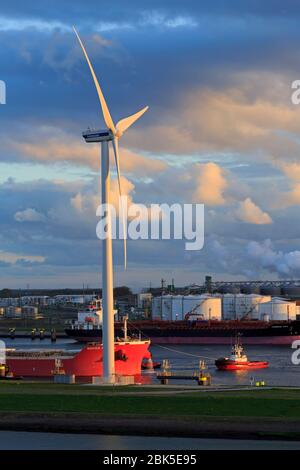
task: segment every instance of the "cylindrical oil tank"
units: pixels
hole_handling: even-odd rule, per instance
[[[271,296],[267,295],[258,295],[253,293],[249,295],[248,294],[246,301],[246,308],[245,306],[246,311],[245,316],[250,319],[257,320],[255,319],[260,319],[259,305],[271,301]]]
[[[38,314],[38,308],[35,306],[23,306],[22,311],[23,316],[34,317],[36,317]]]
[[[259,313],[258,308],[259,304],[267,302],[271,300],[271,296],[265,296],[253,294],[248,295],[244,294],[225,294],[222,298],[222,316],[224,320],[247,319],[259,319]]]
[[[5,307],[5,317],[9,317],[13,316],[12,309],[13,311],[13,307],[9,306],[7,307]]]
[[[153,298],[152,301],[152,319],[155,320],[171,320],[172,308],[172,296],[170,295],[166,295],[162,296],[158,296]]]
[[[197,308],[199,304],[203,301],[203,296],[201,295],[186,295],[188,296],[184,296],[183,303],[183,318],[188,313]]]
[[[154,297],[152,300],[152,311],[151,315],[153,320],[157,320],[162,318],[162,297],[160,296],[158,297]]]
[[[232,320],[236,318],[236,306],[235,295],[228,293],[222,295],[222,318],[225,320]]]
[[[187,314],[193,313],[193,318],[195,319],[200,318],[204,320],[220,320],[222,311],[221,304],[221,297],[211,296],[206,294],[204,295],[189,295],[185,296],[181,295],[167,295],[153,298],[152,303],[152,319],[160,319],[168,321],[170,320],[175,321],[180,320],[184,320]]]
[[[162,320],[166,320],[168,321],[172,319],[172,295],[164,295],[166,296],[162,296]]]
[[[184,311],[185,305],[185,301],[184,303],[185,296],[181,295],[175,295],[177,296],[173,296],[172,305],[172,320],[175,321],[179,320],[183,320]]]
[[[199,305],[203,301],[203,296],[199,295],[178,295],[172,297],[172,320],[175,321],[180,320],[184,320],[187,313],[189,313]]]
[[[8,306],[10,307],[6,307],[5,312],[5,316],[10,317],[20,316],[22,311],[20,307],[12,306]]]
[[[191,318],[195,318],[199,320],[221,320],[222,316],[222,306],[221,297],[203,296],[202,295],[202,299],[199,304],[195,309]]]
[[[280,321],[295,320],[297,311],[295,302],[289,302],[279,298],[274,298],[270,301],[259,305],[259,312],[261,320],[265,316],[263,315],[268,315],[272,321]]]

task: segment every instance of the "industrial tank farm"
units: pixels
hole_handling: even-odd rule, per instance
[[[289,300],[268,295],[248,294],[240,294],[225,293],[227,294],[211,295],[207,294],[197,295],[164,295],[152,298],[152,320],[174,321],[191,320],[212,320],[216,321],[227,320],[249,320],[272,321],[283,321],[296,320],[299,308],[295,302]]]

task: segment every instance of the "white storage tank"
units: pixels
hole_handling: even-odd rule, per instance
[[[172,303],[172,319],[173,321],[182,320],[184,319],[184,312],[186,307],[185,304],[185,296],[181,295],[175,295],[177,296],[173,296]]]
[[[151,311],[152,319],[155,320],[161,319],[161,307],[162,303],[161,301],[161,297],[154,297],[152,300],[151,307],[152,313]]]
[[[172,297],[174,296],[168,295],[163,295],[165,296],[154,297],[152,300],[152,318],[155,320],[171,320],[172,318]]]
[[[10,306],[5,308],[5,316],[8,317],[13,317],[20,316],[22,311],[20,307]]]
[[[203,295],[198,303],[194,308],[193,312],[189,316],[189,320],[221,320],[222,316],[222,305],[221,298],[207,295]]]
[[[80,305],[84,304],[85,300],[84,301],[84,296],[82,295],[75,295],[71,297],[70,301],[75,304],[82,304]]]
[[[271,300],[271,296],[266,296],[255,294],[248,294],[224,294],[222,297],[222,316],[224,320],[244,319],[256,319],[260,318],[259,307],[260,304],[268,302]]]
[[[164,320],[168,321],[172,319],[172,295],[166,295],[161,298],[162,300],[162,314],[161,319]]]
[[[272,321],[280,321],[295,320],[297,311],[296,302],[290,302],[280,298],[273,298],[271,301],[260,305],[259,308],[260,319],[264,319],[264,315],[268,315]]]
[[[34,318],[38,316],[38,307],[34,306],[23,306],[22,311],[23,316],[27,317],[31,317]]]
[[[221,298],[216,296],[204,295],[190,295],[186,296],[180,295],[167,295],[159,297],[154,297],[152,300],[152,319],[160,319],[170,321],[170,320],[175,321],[184,320],[187,314],[193,312],[193,319],[214,320],[220,320],[222,311],[221,304]]]
[[[245,314],[247,318],[257,320],[255,319],[260,319],[260,315],[259,308],[260,305],[268,302],[271,301],[271,296],[265,295],[260,295],[252,293],[252,294],[248,295],[247,297],[247,301],[245,302],[246,310]]]
[[[178,296],[173,296],[172,303],[172,321],[180,320],[184,320],[186,315],[203,302],[203,296],[199,295],[189,295],[185,296],[181,295],[176,295]]]

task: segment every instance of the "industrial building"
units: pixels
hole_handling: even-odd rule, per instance
[[[153,298],[152,303],[152,318],[157,319],[173,321],[180,320],[184,320],[187,314],[189,314],[191,318],[195,319],[210,320],[221,320],[221,314],[222,310],[221,302],[221,298],[205,294],[200,296],[194,295],[190,295],[186,296],[182,295],[165,295]]]
[[[157,320],[174,321],[187,319],[192,320],[257,320],[272,321],[295,320],[300,313],[300,307],[294,302],[287,299],[255,294],[231,294],[230,293],[215,295],[206,294],[198,295],[163,295],[152,298],[152,319]]]
[[[237,294],[227,293],[222,296],[222,317],[224,320],[243,319],[259,319],[260,315],[259,310],[259,305],[267,302],[271,301],[271,296],[266,296],[255,294]]]

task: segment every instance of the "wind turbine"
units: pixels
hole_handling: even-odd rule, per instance
[[[101,202],[109,207],[110,199],[110,179],[109,156],[109,142],[113,142],[112,143],[117,171],[120,200],[122,195],[120,168],[119,149],[118,143],[120,138],[127,129],[147,111],[148,105],[136,113],[119,121],[115,126],[111,116],[99,83],[83,43],[74,26],[73,28],[78,40],[87,62],[98,94],[103,116],[107,129],[101,130],[90,130],[83,132],[83,136],[86,142],[101,142],[101,188],[102,198]],[[112,249],[111,216],[108,210],[106,221],[107,235],[102,242],[102,301],[103,319],[102,330],[103,364],[103,380],[107,383],[113,383],[115,378],[114,347],[114,313],[113,290],[113,272]],[[123,217],[124,258],[124,265],[126,270],[126,235]],[[121,211],[123,214],[123,207]]]

